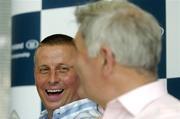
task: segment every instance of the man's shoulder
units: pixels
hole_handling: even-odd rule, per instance
[[[57,109],[54,112],[54,117],[56,117],[58,119],[69,118],[73,119],[74,118],[81,113],[86,112],[90,113],[93,112],[97,112],[97,104],[94,102],[88,99],[80,99],[82,100],[75,101]]]
[[[73,112],[79,110],[83,110],[87,108],[90,109],[88,108],[93,108],[93,109],[97,107],[97,104],[94,102],[88,99],[80,99],[82,100],[78,100],[71,103],[65,105],[59,108],[54,111],[55,113],[58,112],[63,112],[61,113],[66,112]]]

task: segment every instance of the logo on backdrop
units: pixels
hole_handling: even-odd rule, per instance
[[[27,42],[23,42],[17,43],[12,45],[12,53],[13,51],[12,55],[12,59],[27,58],[29,58],[31,56],[31,52],[29,51],[34,50],[38,47],[39,43],[39,41],[34,39],[30,39],[30,40],[25,41]]]
[[[39,44],[40,43],[36,40],[32,39],[33,40],[28,40],[25,44],[26,48],[30,50],[33,50],[37,48]]]

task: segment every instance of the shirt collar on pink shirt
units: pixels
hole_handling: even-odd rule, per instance
[[[129,112],[134,116],[136,115],[143,110],[144,107],[156,99],[165,94],[167,94],[167,90],[165,85],[165,81],[163,80],[159,80],[157,81],[156,81],[152,83],[148,84],[133,90],[121,96],[110,102],[110,104],[113,104],[113,102],[118,102]]]

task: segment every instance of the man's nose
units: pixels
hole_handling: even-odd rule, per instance
[[[61,79],[55,71],[52,71],[48,81],[49,84],[53,85],[59,83],[59,82]]]

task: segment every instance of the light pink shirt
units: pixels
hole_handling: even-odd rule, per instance
[[[167,91],[164,80],[158,80],[158,81],[145,85],[129,92],[108,103],[108,104],[104,113],[103,119],[180,119],[180,101],[168,94]]]

